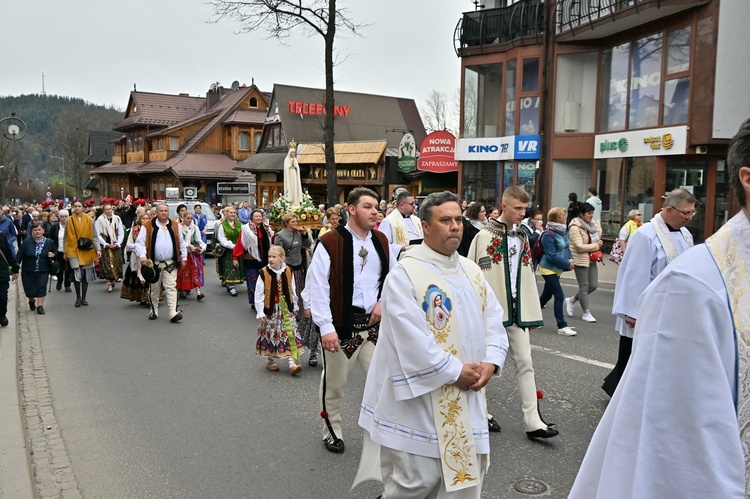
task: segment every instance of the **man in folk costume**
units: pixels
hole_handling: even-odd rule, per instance
[[[638,300],[648,286],[675,258],[693,245],[693,237],[685,227],[695,214],[695,197],[685,189],[675,189],[666,196],[661,213],[656,214],[649,222],[644,224],[629,238],[627,251],[618,270],[614,296],[612,313],[617,316],[615,328],[620,334],[620,339],[617,364],[605,379],[602,388],[608,395],[612,396],[624,371],[631,353],[634,330],[638,314]]]
[[[423,237],[423,233],[420,218],[414,215],[415,209],[415,200],[413,195],[405,190],[403,190],[398,193],[396,201],[396,210],[393,210],[390,215],[381,222],[379,229],[387,238],[390,244],[397,246],[398,250],[402,250],[411,244],[420,244]]]
[[[115,214],[112,204],[105,204],[103,207],[103,213],[96,219],[96,224],[99,240],[102,250],[102,257],[100,262],[102,273],[108,284],[107,292],[112,292],[115,284],[118,280],[122,279],[123,273],[122,251],[121,247],[125,235],[123,222],[119,216]]]
[[[746,120],[730,143],[727,159],[730,183],[742,209],[702,245],[688,249],[661,272],[647,288],[640,299],[632,355],[627,369],[595,432],[569,497],[574,498],[636,498],[640,499],[702,497],[741,499],[750,491],[750,292],[750,120]]]
[[[484,388],[493,374],[502,368],[508,349],[508,338],[502,325],[503,309],[479,267],[457,253],[463,230],[461,209],[455,193],[444,192],[428,195],[421,207],[424,243],[407,251],[387,278],[383,291],[381,336],[375,351],[366,382],[359,423],[366,431],[360,467],[355,483],[368,479],[383,480],[385,498],[421,498],[426,497],[481,498],[483,480],[489,463],[490,448]]]
[[[321,237],[308,271],[308,281],[311,288],[310,308],[313,321],[320,329],[324,368],[321,379],[320,394],[322,405],[321,415],[325,421],[324,430],[324,442],[328,451],[342,454],[345,449],[341,427],[341,407],[348,376],[356,362],[367,373],[378,336],[381,317],[380,295],[386,274],[395,265],[396,257],[383,234],[373,228],[377,221],[378,195],[370,189],[359,187],[352,190],[348,197],[349,220],[346,226],[340,226]]]
[[[169,206],[165,203],[161,203],[156,206],[157,217],[144,223],[136,241],[135,250],[141,265],[146,265],[150,262],[159,269],[158,280],[150,285],[149,299],[151,311],[148,319],[153,320],[158,318],[159,297],[160,287],[163,287],[168,309],[170,321],[174,323],[178,322],[183,318],[182,312],[177,310],[177,280],[178,266],[185,266],[187,262],[187,247],[184,239],[180,237],[179,225],[177,221],[169,219]]]
[[[531,354],[530,329],[543,326],[543,319],[537,286],[532,267],[531,252],[526,233],[520,226],[529,202],[529,195],[521,186],[511,186],[503,192],[501,206],[502,213],[499,219],[491,219],[474,239],[469,250],[468,258],[479,265],[503,308],[503,325],[507,331],[510,347],[510,354],[516,366],[519,391],[521,397],[526,435],[530,439],[555,437],[559,432],[543,421],[538,409],[537,391]],[[488,414],[490,430],[500,432],[500,425]]]

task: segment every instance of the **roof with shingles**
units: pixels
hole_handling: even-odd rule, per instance
[[[122,131],[140,125],[168,126],[191,118],[206,107],[206,97],[197,97],[185,95],[173,95],[147,92],[131,91],[126,118],[115,126],[114,130]],[[131,101],[135,103],[136,112],[131,114]]]
[[[397,148],[404,130],[411,130],[418,145],[427,135],[415,101],[411,99],[342,91],[336,90],[334,94],[336,106],[349,106],[348,115],[335,117],[335,134],[337,142],[354,142],[378,140],[388,140],[388,146]],[[298,114],[290,111],[289,102],[324,104],[325,100],[325,89],[319,89],[276,84],[274,88],[272,101],[269,107],[269,115],[275,112],[275,106],[278,102],[279,113],[287,143],[293,138],[299,143],[323,143],[323,123],[326,115]],[[263,140],[259,152],[263,152]]]
[[[89,131],[89,144],[91,152],[88,157],[84,160],[83,164],[97,164],[110,162],[114,151],[114,145],[113,141],[121,138],[123,134],[119,132],[109,131]]]
[[[263,125],[264,122],[267,115],[267,112],[263,110],[243,109],[237,109],[222,123],[227,124],[236,124],[259,125]]]

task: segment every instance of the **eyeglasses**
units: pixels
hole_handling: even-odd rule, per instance
[[[687,211],[687,212],[670,205],[669,207],[679,212],[688,218],[693,218],[697,213],[697,211]]]

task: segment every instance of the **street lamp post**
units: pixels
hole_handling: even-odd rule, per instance
[[[62,161],[63,183],[63,203],[67,203],[66,188],[66,182],[65,165],[65,161],[64,157],[52,156],[49,157],[56,159],[60,159]]]

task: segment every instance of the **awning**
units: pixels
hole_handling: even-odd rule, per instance
[[[259,153],[249,157],[236,165],[235,169],[244,171],[257,172],[282,172],[284,168],[284,160],[287,154],[286,152],[270,152],[266,153]]]
[[[364,142],[336,142],[334,145],[335,161],[337,165],[348,164],[380,164],[387,146],[387,141],[366,141]],[[299,144],[297,157],[300,164],[325,164],[324,144]]]

